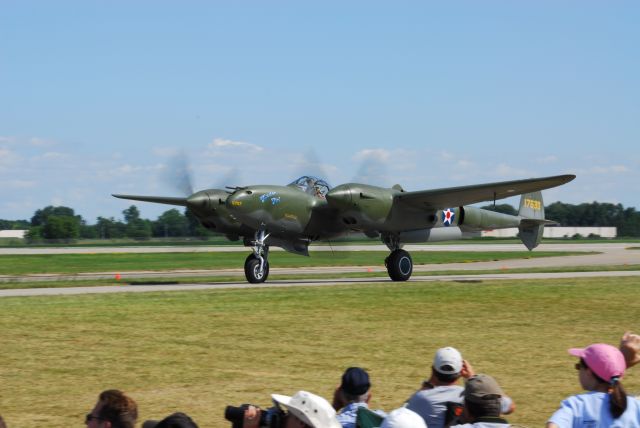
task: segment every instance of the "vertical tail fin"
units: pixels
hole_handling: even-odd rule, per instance
[[[537,192],[523,194],[520,202],[519,215],[521,219],[519,227],[519,236],[524,245],[530,250],[538,246],[541,240],[543,234],[544,224],[551,224],[555,223],[544,219],[544,206],[541,192]]]
[[[520,205],[518,214],[522,217],[529,219],[533,219],[544,220],[544,207],[542,195],[540,191],[536,192],[521,195]]]

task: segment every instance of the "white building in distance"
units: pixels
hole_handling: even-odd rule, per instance
[[[24,239],[25,236],[28,231],[26,230],[0,230],[0,238],[13,238]]]
[[[570,227],[548,226],[544,228],[543,237],[546,238],[570,238],[576,235],[584,237],[592,236],[596,235],[603,238],[613,238],[617,237],[617,227]],[[516,237],[518,233],[518,228],[508,228],[506,229],[502,229],[482,231],[481,234],[482,237],[490,237],[503,238]]]

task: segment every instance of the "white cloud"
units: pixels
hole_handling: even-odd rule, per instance
[[[5,136],[0,136],[0,144],[14,144],[16,143],[16,139],[15,137]]]
[[[3,169],[15,168],[21,160],[21,157],[13,151],[7,148],[0,147],[0,171]]]
[[[449,152],[445,151],[441,151],[438,155],[439,159],[443,161],[450,161],[454,159],[454,155]]]
[[[0,187],[7,189],[20,189],[33,188],[36,186],[37,182],[33,180],[28,180],[12,179],[10,180],[0,181]]]
[[[23,192],[11,200],[5,201],[0,206],[0,210],[3,214],[2,218],[7,219],[20,219],[29,220],[35,211],[45,206],[47,204],[40,204],[41,201],[34,202],[34,198],[30,195],[25,195],[25,192]]]
[[[317,155],[315,151],[311,149],[304,153],[284,153],[281,157],[290,173],[289,178],[293,179],[303,175],[310,175],[325,179],[331,182],[338,169],[335,165],[322,162],[321,158]]]
[[[47,139],[37,137],[33,137],[23,138],[12,136],[0,136],[0,144],[17,146],[22,147],[49,147],[53,146],[57,144],[55,141]]]
[[[173,148],[169,147],[156,147],[152,149],[152,153],[157,156],[164,157],[171,157],[176,156],[181,152],[180,149]]]
[[[28,143],[33,146],[38,147],[48,147],[52,146],[56,144],[54,141],[37,137],[33,137],[28,140]]]
[[[502,177],[510,177],[514,179],[513,177],[526,177],[531,175],[527,170],[514,167],[508,165],[504,163],[500,163],[494,170],[495,175]]]
[[[551,155],[547,156],[539,158],[536,159],[537,162],[542,164],[546,164],[558,162],[558,157],[554,155]]]
[[[354,155],[354,159],[357,161],[374,160],[382,162],[385,162],[389,160],[391,156],[391,152],[385,149],[365,149],[358,152]]]
[[[252,151],[256,151],[260,152],[264,150],[264,148],[258,145],[250,143],[238,141],[229,140],[220,138],[215,138],[208,146],[209,148],[214,149],[238,149]]]
[[[622,165],[615,165],[611,167],[612,171],[612,172],[619,173],[624,173],[629,172],[629,170],[626,166]]]
[[[50,205],[55,206],[64,206],[65,204],[65,203],[63,198],[59,196],[52,196],[50,200]]]
[[[611,165],[609,166],[594,166],[589,169],[586,173],[597,174],[615,174],[626,173],[630,171],[626,166],[622,165]]]
[[[0,160],[6,159],[12,155],[12,153],[9,149],[0,147]]]
[[[128,164],[124,164],[116,167],[108,171],[108,175],[115,176],[128,175],[143,171],[148,169],[148,167],[140,166],[136,166]]]
[[[70,158],[70,155],[68,154],[57,152],[47,152],[36,158],[48,161],[53,161],[64,160]]]
[[[460,168],[469,168],[475,165],[474,164],[474,163],[468,160],[464,159],[461,159],[456,162],[456,166]]]

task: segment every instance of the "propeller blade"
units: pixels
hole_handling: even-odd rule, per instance
[[[326,168],[322,163],[316,152],[313,148],[309,148],[306,152],[302,154],[301,159],[297,166],[295,173],[296,177],[301,176],[312,176],[323,179],[329,182],[329,178],[327,173]]]
[[[386,186],[388,181],[388,171],[386,163],[378,156],[374,153],[362,153],[355,157],[361,161],[356,174],[353,179],[354,182],[359,183],[381,186]]]
[[[183,195],[186,196],[192,195],[194,192],[192,172],[187,155],[184,151],[180,151],[168,160],[167,165],[162,174],[162,179],[170,186]]]
[[[214,187],[217,189],[223,189],[227,187],[236,186],[240,185],[241,177],[240,171],[236,166],[230,169],[219,179]]]

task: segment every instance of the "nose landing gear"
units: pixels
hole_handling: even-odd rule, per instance
[[[268,277],[269,272],[268,253],[269,247],[264,243],[269,235],[263,230],[258,230],[255,235],[255,239],[253,248],[253,253],[246,258],[244,267],[246,280],[250,283],[264,283]]]

